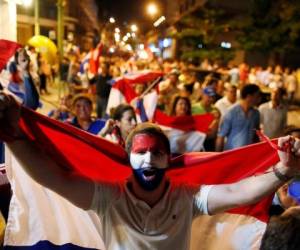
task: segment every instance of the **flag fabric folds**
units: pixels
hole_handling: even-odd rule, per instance
[[[122,77],[117,78],[113,83],[110,93],[107,106],[106,113],[109,114],[111,109],[118,106],[119,104],[126,103],[130,104],[134,99],[138,97],[134,89],[134,85],[137,84],[145,84],[158,78],[159,77],[163,76],[163,73],[159,71],[152,71],[147,70],[143,71],[135,72],[128,74],[127,74]],[[155,101],[155,105],[156,107],[156,103]]]
[[[182,154],[186,152],[195,152],[204,151],[204,142],[206,138],[206,134],[209,130],[209,126],[214,119],[213,115],[209,113],[200,115],[174,116],[170,116],[157,109],[154,114],[153,120],[160,125],[168,137],[170,142],[171,148],[171,152],[174,154]]]
[[[101,239],[101,233],[98,229],[97,223],[101,223],[92,212],[85,212],[75,208],[64,199],[49,191],[30,180],[28,186],[25,176],[20,167],[18,167],[19,163],[13,160],[7,164],[12,167],[9,171],[9,177],[13,188],[14,196],[10,207],[10,211],[5,239],[5,245],[8,250],[17,246],[28,246],[33,248],[37,244],[44,244],[48,242],[52,247],[71,245],[94,249],[104,249],[101,240],[93,240],[86,235],[91,235],[96,239]],[[131,173],[126,154],[122,148],[105,140],[63,123],[53,120],[28,109],[22,107],[22,115],[21,126],[28,136],[32,140],[60,166],[97,181],[123,182]],[[172,160],[171,165],[167,172],[171,182],[187,183],[194,185],[224,183],[231,183],[246,177],[265,172],[270,166],[278,161],[277,151],[265,142],[221,153],[191,153],[182,155]],[[268,197],[254,205],[246,206],[228,211],[227,217],[245,217],[250,220],[250,231],[256,235],[250,245],[261,236],[268,218],[268,208],[273,197]],[[236,225],[236,229],[230,224],[215,223],[212,229],[201,226],[201,232],[197,226],[198,218],[195,223],[191,245],[197,247],[199,243],[198,239],[212,232],[219,237],[224,234],[228,227],[233,233],[233,238],[246,232]],[[56,223],[62,222],[62,230],[55,227],[52,231],[51,224],[51,219]],[[68,223],[72,224],[73,231],[69,228]],[[74,216],[71,211],[77,211]],[[39,205],[46,205],[45,209]],[[80,223],[81,219],[87,223]],[[237,220],[233,220],[235,226]],[[46,225],[40,225],[45,221]],[[252,231],[255,227],[257,232]],[[247,228],[244,221],[244,228]],[[64,221],[65,216],[68,220]]]
[[[8,61],[15,53],[17,49],[21,47],[21,45],[15,42],[10,41],[8,40],[0,39],[0,71],[5,67]]]

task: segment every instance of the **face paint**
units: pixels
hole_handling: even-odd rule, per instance
[[[133,139],[132,145],[132,149],[130,155],[130,162],[133,169],[147,168],[152,167],[163,169],[168,167],[168,155],[164,146],[157,137],[144,134],[137,134]]]
[[[144,134],[138,134],[133,138],[132,149],[130,156],[130,162],[133,169],[134,175],[139,184],[146,190],[151,191],[158,187],[162,180],[165,174],[165,170],[168,166],[168,155],[164,146],[157,137]]]
[[[156,189],[159,185],[163,179],[165,174],[165,169],[162,169],[153,168],[149,169],[141,169],[133,170],[133,173],[136,180],[143,189],[147,191],[152,191]]]

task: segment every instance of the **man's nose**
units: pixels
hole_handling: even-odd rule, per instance
[[[145,163],[152,163],[153,159],[153,155],[154,156],[152,152],[148,151],[147,151],[145,155]]]

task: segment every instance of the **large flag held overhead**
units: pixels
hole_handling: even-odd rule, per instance
[[[111,89],[109,97],[107,106],[106,113],[109,114],[111,109],[116,107],[120,104],[125,103],[131,104],[134,99],[138,97],[137,93],[135,92],[134,87],[137,84],[146,84],[157,79],[158,78],[163,76],[163,73],[159,71],[155,71],[145,70],[146,71],[141,71],[130,73],[116,79],[115,80]],[[154,108],[149,109],[152,110],[152,114],[149,113],[149,116],[152,117],[155,109],[156,105],[156,101],[153,102],[152,97],[153,99],[153,94],[150,98]],[[148,107],[145,111],[148,112]],[[147,95],[144,100],[148,98]]]
[[[180,116],[170,116],[166,114],[159,110],[156,110],[154,114],[153,120],[158,124],[159,124],[169,138],[171,147],[171,152],[174,154],[182,154],[188,152],[194,152],[205,151],[204,144],[205,139],[211,123],[214,119],[213,115],[209,113],[200,115]]]
[[[5,245],[7,249],[22,249],[17,246],[29,246],[25,249],[61,249],[104,249],[101,239],[101,235],[98,218],[95,218],[93,212],[85,212],[75,208],[64,199],[38,185],[23,173],[18,162],[7,162],[10,167],[9,176],[15,196],[10,206],[11,211],[9,215],[5,238]],[[21,125],[26,134],[61,167],[98,181],[122,182],[132,173],[128,165],[126,153],[122,148],[105,140],[63,123],[50,119],[23,107]],[[172,160],[171,166],[167,172],[171,182],[181,182],[198,185],[202,184],[231,183],[246,177],[265,172],[269,167],[278,161],[277,151],[267,143],[261,143],[222,153],[195,153],[185,154]],[[222,241],[226,241],[226,249],[240,249],[237,245],[246,249],[257,249],[268,218],[268,208],[273,197],[267,197],[255,205],[247,206],[228,211],[224,215],[232,220],[225,221],[222,217],[220,222],[212,223],[208,218],[201,217],[195,221],[193,228],[193,236],[191,243],[191,249],[215,249],[208,244],[213,243],[220,246]],[[237,243],[235,239],[242,239],[247,237],[247,241]],[[210,225],[210,227],[202,226],[203,220],[210,221],[203,225]],[[256,157],[244,157],[252,154]],[[201,227],[196,225],[201,222]],[[58,228],[60,222],[62,227]],[[206,239],[209,234],[209,241]]]

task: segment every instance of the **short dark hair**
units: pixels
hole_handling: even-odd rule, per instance
[[[282,216],[276,217],[271,219],[267,226],[266,230],[263,236],[261,243],[260,250],[298,250],[300,245],[300,239],[299,235],[300,231],[300,219],[292,215],[287,216]]]
[[[241,98],[244,99],[249,95],[253,95],[259,92],[260,94],[260,89],[258,85],[254,84],[246,84],[241,90]]]
[[[115,120],[120,121],[122,119],[123,115],[126,111],[132,111],[135,115],[134,109],[131,105],[127,104],[121,104],[119,105],[114,109],[113,109],[111,117],[112,117],[114,121]]]
[[[137,135],[140,134],[145,134],[157,137],[159,137],[162,143],[163,143],[168,154],[170,155],[170,143],[168,138],[165,134],[160,127],[152,123],[147,122],[145,123],[138,124],[136,128],[131,131],[126,140],[126,144],[125,149],[129,155],[130,151],[131,152],[133,138]]]

